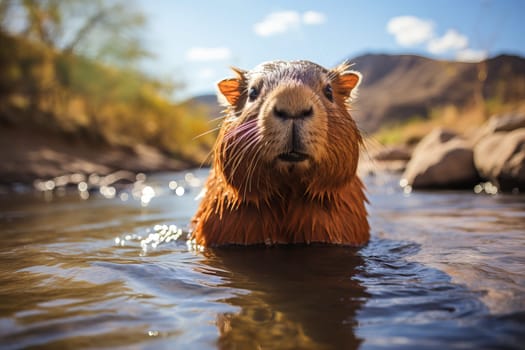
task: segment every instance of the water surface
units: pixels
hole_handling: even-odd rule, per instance
[[[0,336],[2,349],[35,348],[247,349],[519,349],[525,344],[525,197],[521,195],[482,195],[464,192],[424,192],[402,193],[394,175],[380,174],[366,178],[373,239],[363,248],[311,246],[195,250],[186,243],[187,225],[198,204],[195,200],[207,171],[201,170],[193,173],[171,173],[152,176],[131,186],[88,192],[54,190],[45,192],[35,192],[22,187],[0,196]]]

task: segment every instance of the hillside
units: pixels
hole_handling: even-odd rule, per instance
[[[472,63],[441,61],[410,55],[364,55],[349,60],[355,64],[354,68],[362,73],[364,78],[360,89],[358,101],[354,107],[357,111],[353,114],[362,129],[369,132],[375,132],[384,126],[395,125],[415,118],[422,119],[429,118],[436,109],[452,105],[460,110],[476,102],[492,104],[518,103],[525,100],[525,59],[517,56],[503,55],[492,58],[480,63]]]
[[[185,100],[186,104],[192,107],[197,108],[202,108],[202,112],[209,116],[209,118],[213,120],[220,117],[224,107],[219,104],[216,94],[204,94],[206,95],[201,95],[193,97],[186,101]]]
[[[349,59],[354,64],[353,68],[363,73],[363,82],[360,88],[359,97],[353,107],[355,111],[353,114],[362,130],[371,133],[415,120],[423,120],[434,117],[443,109],[452,106],[459,113],[477,103],[481,105],[484,114],[499,113],[504,105],[517,105],[525,101],[525,59],[517,56],[501,55],[480,63],[471,63],[443,61],[412,55],[398,55],[369,54]],[[196,97],[189,101],[194,104],[206,106],[211,118],[217,118],[221,109],[215,96],[210,94]],[[479,116],[480,121],[485,120],[489,115]]]
[[[22,37],[9,35],[0,30],[0,136],[1,142],[0,183],[29,182],[35,178],[47,178],[73,172],[88,173],[92,172],[107,173],[121,169],[140,171],[174,170],[201,164],[206,158],[214,139],[213,135],[195,136],[206,133],[212,126],[205,114],[186,104],[177,104],[169,98],[173,83],[149,77],[139,71],[126,67],[111,66],[82,56],[58,51]]]

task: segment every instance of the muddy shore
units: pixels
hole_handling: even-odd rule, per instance
[[[152,147],[144,145],[136,145],[127,147],[119,146],[112,146],[105,143],[50,133],[45,133],[27,128],[18,128],[0,127],[0,183],[5,185],[18,183],[25,184],[31,184],[38,179],[49,179],[67,174],[79,174],[88,175],[93,174],[106,175],[120,170],[124,170],[135,173],[142,172],[146,173],[164,171],[176,171],[191,168],[199,165],[191,162],[172,158]]]

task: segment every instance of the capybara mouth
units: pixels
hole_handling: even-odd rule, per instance
[[[280,160],[288,162],[301,162],[306,160],[310,157],[308,155],[303,153],[292,151],[293,152],[283,153],[278,156]]]

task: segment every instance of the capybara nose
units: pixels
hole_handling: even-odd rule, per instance
[[[271,110],[273,117],[282,120],[287,120],[294,119],[298,120],[313,117],[315,113],[315,95],[311,88],[302,83],[294,81],[281,83],[283,84],[274,90],[273,94],[270,96],[273,103],[273,106]]]
[[[276,106],[274,106],[273,111],[274,116],[280,119],[302,119],[310,117],[313,115],[313,107],[311,106],[307,108],[302,109],[298,111],[291,110],[286,108],[279,108]]]

